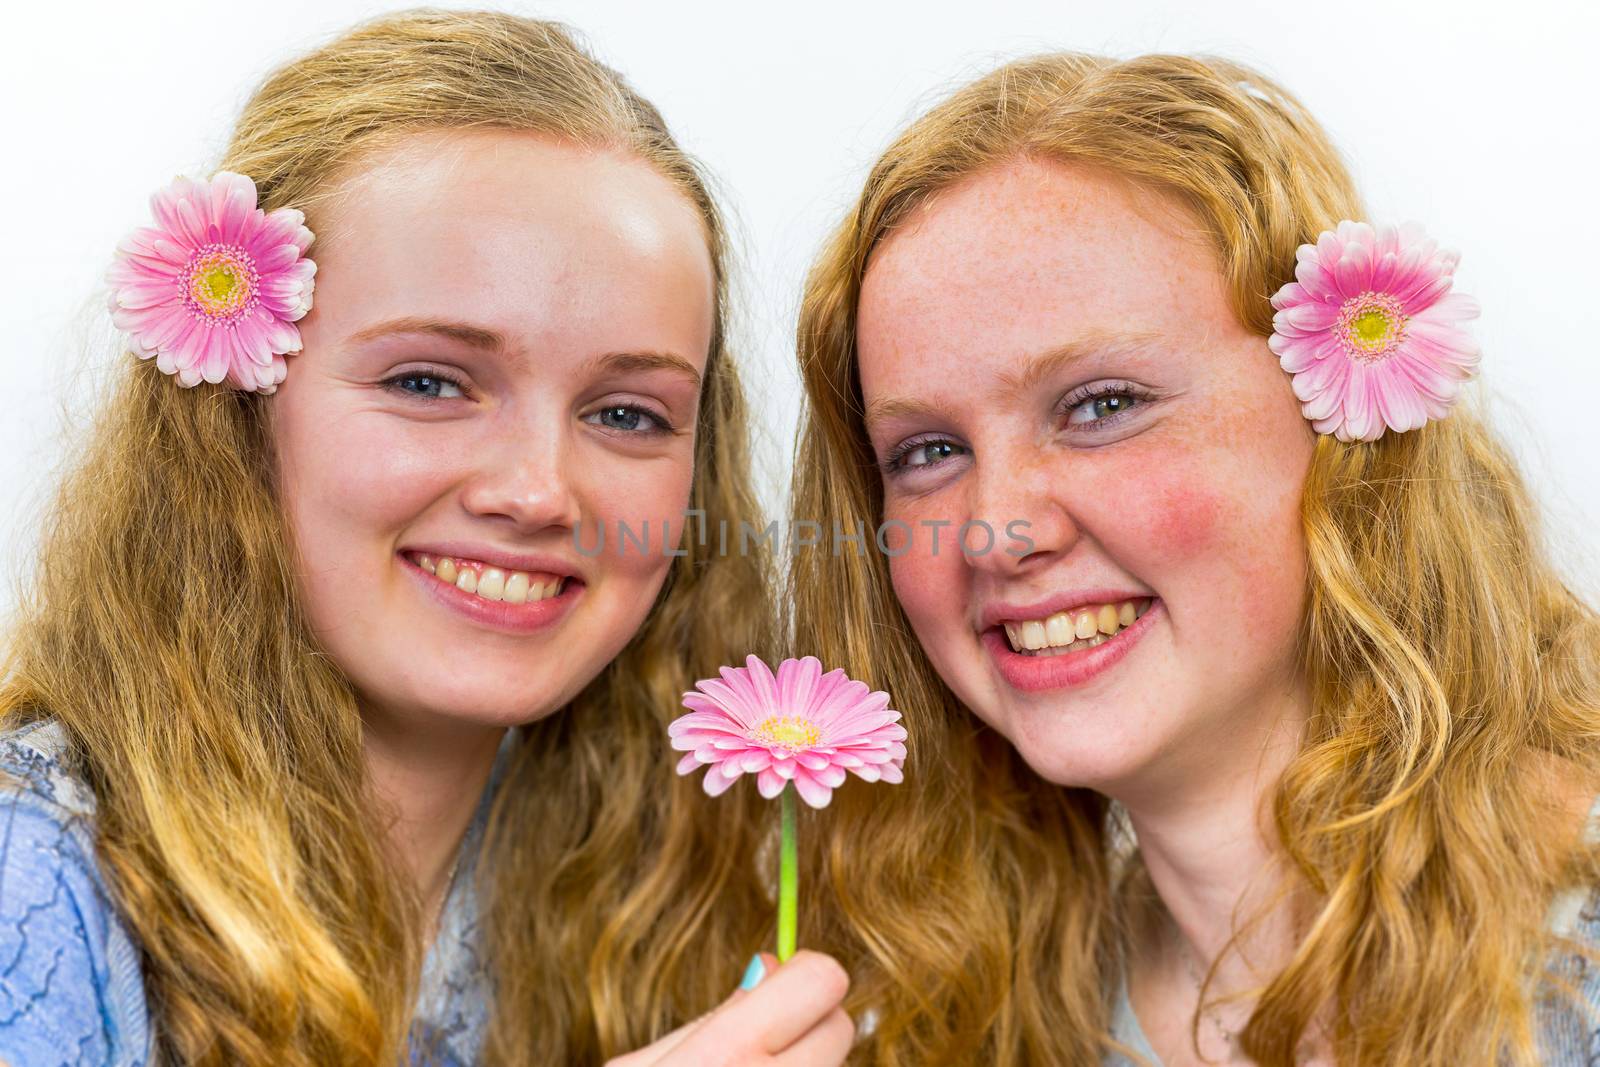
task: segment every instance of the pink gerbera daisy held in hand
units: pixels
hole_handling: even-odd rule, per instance
[[[1444,416],[1478,363],[1480,349],[1461,324],[1479,314],[1473,298],[1450,292],[1458,255],[1440,250],[1417,224],[1377,228],[1348,220],[1298,249],[1296,279],[1274,294],[1274,334],[1268,339],[1316,431],[1347,441],[1373,441],[1389,429],[1402,433]]]
[[[669,734],[673,748],[688,752],[678,765],[680,775],[709,764],[703,787],[713,796],[726,791],[743,773],[756,774],[759,792],[768,799],[778,796],[791,781],[802,799],[815,808],[825,807],[849,771],[868,781],[901,782],[906,736],[899,713],[888,708],[889,695],[847,677],[841,669],[824,673],[816,657],[783,660],[775,675],[762,659],[751,655],[743,668],[722,667],[721,678],[697,681],[698,692],[686,693],[682,702],[692,711],[671,723]]]
[[[247,176],[221,171],[207,182],[180,178],[151,197],[156,226],[139,228],[119,245],[117,258],[108,276],[114,321],[141,358],[155,358],[160,371],[175,375],[182,386],[227,381],[240,390],[272,393],[287,374],[284,356],[302,348],[297,323],[311,308],[315,263],[304,256],[313,239],[300,211],[284,207],[267,214],[257,206],[257,188]]]

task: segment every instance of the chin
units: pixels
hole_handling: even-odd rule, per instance
[[[1121,722],[1107,722],[1097,716],[1076,716],[1070,708],[1047,714],[1035,709],[1013,716],[1002,732],[1033,771],[1050,783],[1069,788],[1086,788],[1113,795],[1121,792],[1121,786],[1140,777],[1154,760],[1150,739],[1129,732],[1125,724],[1138,718],[1125,708],[1118,716]]]

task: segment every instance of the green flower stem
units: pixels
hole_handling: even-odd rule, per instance
[[[798,863],[796,829],[795,787],[790,781],[781,793],[781,815],[782,821],[777,936],[777,957],[781,964],[793,956],[796,948]]]

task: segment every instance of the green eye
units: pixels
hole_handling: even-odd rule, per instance
[[[1069,403],[1067,424],[1080,426],[1102,421],[1121,415],[1141,403],[1141,399],[1125,388],[1117,387],[1103,390]]]
[[[932,465],[954,456],[957,446],[947,441],[939,441],[916,446],[903,457],[902,465],[907,467],[926,466]]]

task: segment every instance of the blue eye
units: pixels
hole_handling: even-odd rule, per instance
[[[638,434],[651,435],[670,431],[664,418],[642,407],[631,405],[611,405],[588,416],[585,420],[608,429],[628,434]]]
[[[384,384],[393,390],[426,399],[451,399],[463,396],[460,383],[453,378],[434,372],[407,372],[386,380]]]

